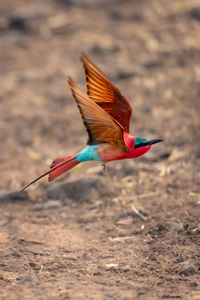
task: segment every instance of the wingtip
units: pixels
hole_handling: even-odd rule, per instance
[[[87,57],[85,53],[83,52],[81,52],[80,57],[81,61],[82,60],[86,57]]]
[[[78,88],[76,84],[70,76],[68,78],[68,83],[73,96],[74,96],[74,97],[77,103],[78,99],[78,97],[77,99],[76,94],[80,93],[80,89]]]
[[[74,84],[74,83],[73,79],[69,76],[67,80],[67,81],[69,85],[71,89],[72,87]]]
[[[80,59],[83,64],[90,63],[91,63],[91,62],[87,55],[83,52],[82,52],[80,56]]]
[[[78,92],[79,94],[82,93],[80,89],[75,82],[71,77],[68,77],[68,83],[73,94],[74,96],[75,94],[75,90],[77,94]]]

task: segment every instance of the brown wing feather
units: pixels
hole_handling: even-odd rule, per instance
[[[87,92],[88,96],[100,106],[104,110],[114,118],[125,130],[125,131],[129,132],[129,126],[132,109],[129,102],[103,73],[97,68],[87,56],[83,54],[81,57],[81,60],[83,64],[85,72],[87,88]]]
[[[92,145],[106,142],[120,147],[125,151],[128,150],[123,139],[123,129],[120,124],[117,123],[117,121],[113,120],[111,116],[107,113],[99,106],[80,90],[78,86],[74,82],[70,77],[68,80],[71,90],[81,114],[83,121],[88,133],[89,137],[88,144]]]

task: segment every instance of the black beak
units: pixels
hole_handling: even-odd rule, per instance
[[[164,141],[163,139],[155,139],[148,141],[148,143],[146,144],[151,145]]]

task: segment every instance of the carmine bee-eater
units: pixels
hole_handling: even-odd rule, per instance
[[[161,139],[156,139],[148,140],[143,137],[134,137],[129,134],[129,126],[132,109],[128,101],[113,84],[92,62],[86,55],[82,55],[81,60],[84,66],[87,89],[87,95],[83,93],[71,78],[68,79],[68,82],[86,128],[88,135],[88,147],[87,147],[77,154],[72,156],[66,156],[55,159],[47,172],[37,178],[23,188],[23,190],[49,173],[49,181],[53,181],[57,177],[66,172],[80,163],[93,160],[100,162],[105,166],[105,163],[110,161],[131,158],[136,158],[144,154],[151,149],[152,145],[164,140]]]

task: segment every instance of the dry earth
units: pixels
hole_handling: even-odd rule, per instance
[[[200,300],[200,168],[200,4],[198,0],[183,1],[145,0],[136,1],[76,0],[28,0],[1,0],[0,5],[0,148],[1,177],[0,188],[0,299],[185,299]],[[140,159],[109,163],[107,174],[96,163],[89,163],[77,168],[50,184],[45,179],[23,193],[17,193],[18,189],[46,170],[54,158],[75,153],[83,148],[86,138],[86,133],[66,82],[67,76],[71,75],[84,89],[84,75],[78,56],[84,51],[105,72],[130,100],[134,108],[131,129],[134,135],[165,139],[165,143],[156,145],[152,151]]]

